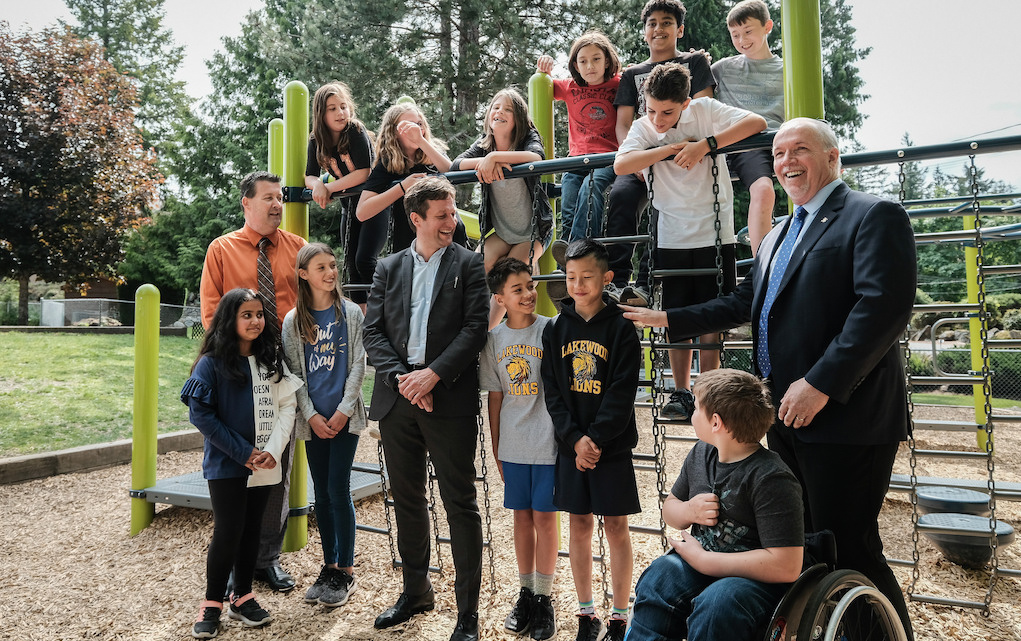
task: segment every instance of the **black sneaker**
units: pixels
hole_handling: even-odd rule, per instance
[[[604,287],[604,292],[616,303],[620,303],[622,290],[611,282]]]
[[[320,594],[318,598],[318,602],[323,605],[329,607],[338,607],[344,605],[355,588],[356,584],[355,578],[344,570],[328,568],[330,571],[327,582]]]
[[[240,621],[245,625],[249,627],[259,627],[272,621],[272,616],[265,609],[261,608],[254,597],[237,606],[232,602],[229,607],[228,616],[232,619]]]
[[[528,631],[534,598],[535,596],[532,590],[526,587],[522,587],[515,605],[505,620],[505,628],[515,634],[519,635]]]
[[[316,581],[306,592],[304,599],[306,603],[318,603],[319,597],[327,583],[329,575],[329,571],[333,569],[324,565]]]
[[[624,304],[639,307],[648,307],[650,303],[651,297],[643,288],[636,285],[630,285],[622,289],[620,296],[620,302]]]
[[[198,639],[205,639],[214,638],[218,635],[220,623],[221,609],[214,607],[206,607],[202,609],[201,618],[194,623],[192,630],[192,637]]]
[[[601,641],[603,630],[603,625],[600,619],[593,615],[578,614],[578,633],[575,641]]]
[[[690,420],[694,412],[694,397],[692,392],[687,389],[679,389],[672,392],[668,401],[660,411],[660,415],[665,418],[683,420]]]
[[[603,641],[623,641],[627,628],[627,620],[619,618],[611,618],[608,622],[605,636],[603,637]]]
[[[567,286],[563,271],[558,269],[551,273],[560,277],[560,279],[546,281],[546,288],[547,294],[551,300],[555,302],[564,300],[568,297]]]
[[[530,637],[538,641],[544,641],[552,637],[556,632],[555,615],[550,595],[540,595],[534,596],[529,624]]]

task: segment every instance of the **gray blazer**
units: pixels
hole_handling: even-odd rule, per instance
[[[343,299],[343,306],[347,327],[349,349],[347,375],[343,398],[336,409],[349,417],[348,428],[352,434],[360,434],[366,426],[367,419],[362,396],[362,384],[365,372],[365,352],[362,339],[363,316],[359,306],[349,300]],[[317,414],[308,393],[303,344],[296,320],[296,310],[292,310],[285,316],[282,326],[282,334],[284,358],[289,369],[305,383],[296,393],[298,409],[295,426],[296,437],[302,440],[310,440],[313,435],[308,420]]]

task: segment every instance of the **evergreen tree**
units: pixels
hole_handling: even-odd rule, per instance
[[[178,131],[188,119],[190,101],[184,90],[184,83],[174,78],[183,61],[183,47],[174,44],[172,34],[163,24],[165,15],[164,0],[64,0],[78,24],[69,26],[80,37],[93,39],[103,46],[103,57],[120,71],[129,75],[136,83],[138,104],[136,124],[142,132],[145,144],[156,148],[165,167],[179,155],[176,146]]]

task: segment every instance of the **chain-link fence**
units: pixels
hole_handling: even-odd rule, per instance
[[[49,327],[109,327],[134,325],[135,301],[100,298],[77,298],[75,299],[47,299],[29,302],[29,325]],[[193,329],[189,335],[195,335],[197,327],[197,337],[201,338],[201,314],[199,306],[188,306],[160,304],[160,327],[184,327]],[[18,302],[0,301],[0,324],[12,325],[17,323]]]

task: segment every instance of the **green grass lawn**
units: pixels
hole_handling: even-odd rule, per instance
[[[131,437],[134,375],[134,337],[130,335],[38,334],[0,332],[0,457],[37,453],[117,440]],[[160,337],[158,410],[158,432],[169,432],[189,428],[187,409],[179,400],[179,394],[199,347],[198,341],[181,337]],[[367,401],[373,384],[367,377],[363,389]]]

